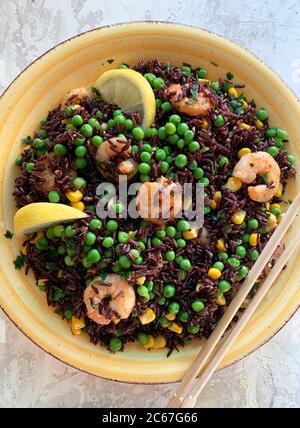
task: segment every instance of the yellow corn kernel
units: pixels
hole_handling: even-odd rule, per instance
[[[267,213],[269,217],[268,218],[268,226],[270,230],[272,230],[276,228],[278,224],[276,216],[272,213]]]
[[[251,233],[249,240],[249,245],[254,247],[257,246],[258,238],[258,233]]]
[[[148,324],[155,320],[156,316],[156,315],[152,309],[148,307],[145,312],[141,315],[139,317],[140,320],[143,325],[146,324]]]
[[[205,119],[203,119],[202,122],[202,129],[207,130],[209,129],[209,124],[207,120]]]
[[[71,202],[71,205],[72,207],[77,209],[81,211],[84,211],[85,207],[84,203],[80,201],[76,202]]]
[[[146,349],[150,349],[154,347],[155,341],[154,337],[152,335],[148,335],[147,340],[147,342],[142,346]]]
[[[63,271],[61,270],[59,270],[57,274],[57,278],[62,278],[63,274]]]
[[[216,298],[215,301],[217,304],[222,306],[226,305],[226,300],[224,296],[220,296]]]
[[[255,123],[256,128],[258,129],[262,129],[264,126],[263,122],[258,119],[257,119]]]
[[[265,207],[268,212],[270,209],[270,203],[269,202],[265,202]]]
[[[130,239],[134,239],[136,234],[136,231],[130,231],[128,232],[128,236]]]
[[[276,203],[274,203],[270,205],[270,208],[273,209],[277,209],[281,210],[281,208],[280,204]]]
[[[27,255],[27,250],[25,246],[22,246],[22,247],[21,251],[23,255]]]
[[[39,279],[37,282],[37,286],[42,287],[44,287],[47,282],[47,279]]]
[[[189,230],[183,232],[183,236],[185,240],[191,240],[197,238],[198,234],[198,230],[195,228],[193,228]]]
[[[172,313],[168,313],[166,316],[166,317],[169,321],[173,321],[176,317],[176,315]]]
[[[166,339],[162,336],[161,335],[155,338],[154,339],[154,343],[153,348],[156,349],[160,349],[165,347],[166,345]]]
[[[217,204],[213,199],[212,202],[210,204],[210,208],[212,209],[216,209],[217,208]]]
[[[136,282],[137,285],[143,285],[145,283],[146,277],[144,276],[140,276],[142,277],[138,277],[135,282]]]
[[[212,82],[208,79],[200,78],[199,77],[198,82],[202,84],[206,84],[210,85],[211,83]]]
[[[113,316],[112,321],[114,324],[118,324],[121,320],[120,318],[114,317]]]
[[[81,318],[79,319],[73,316],[72,315],[71,324],[71,328],[72,332],[74,335],[78,335],[81,333],[81,329],[85,327],[85,323],[84,318]]]
[[[63,119],[61,122],[61,123],[66,125],[71,123],[71,118],[65,118],[67,119]]]
[[[218,251],[224,252],[225,250],[226,252],[225,242],[223,238],[221,238],[217,240],[216,249],[217,247]]]
[[[251,153],[251,149],[249,148],[243,148],[239,150],[238,155],[239,158],[242,158],[244,155],[249,154]]]
[[[169,330],[174,332],[178,334],[181,334],[182,332],[182,327],[180,326],[176,323],[172,322],[170,326],[168,328]]]
[[[221,271],[215,268],[210,268],[208,272],[208,275],[211,279],[216,280],[220,278],[222,273],[221,272]]]
[[[227,182],[225,187],[233,192],[237,192],[242,186],[242,182],[239,178],[235,177],[230,177]]]
[[[40,238],[44,236],[44,233],[42,231],[38,231],[34,239],[31,240],[30,243],[34,243],[35,244]]]
[[[246,130],[250,129],[250,125],[245,123],[241,123],[241,128],[245,129]]]
[[[242,102],[242,106],[243,110],[247,110],[249,106],[247,102],[244,100]]]
[[[231,220],[234,224],[239,225],[243,223],[245,219],[246,215],[246,211],[242,210],[238,210],[231,218]]]
[[[238,93],[236,89],[232,87],[228,89],[228,94],[231,96],[229,97],[236,98],[238,97]]]
[[[77,189],[76,191],[67,192],[66,195],[66,196],[70,201],[71,202],[78,202],[82,199],[83,195],[81,191]]]
[[[275,194],[276,197],[281,197],[283,192],[283,188],[282,183],[280,183],[278,188]]]
[[[221,191],[218,191],[214,193],[213,200],[217,203],[218,203],[222,196],[222,195]]]

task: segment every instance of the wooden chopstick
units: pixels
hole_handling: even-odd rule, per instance
[[[190,392],[186,396],[181,404],[181,408],[194,407],[197,398],[214,372],[218,367],[227,352],[230,348],[254,313],[257,308],[282,270],[289,258],[297,248],[300,243],[300,231],[298,231],[295,236],[286,248],[272,269],[255,296],[243,314],[234,326],[218,350],[212,358],[207,366],[201,374],[201,375],[192,388]]]
[[[167,407],[172,408],[180,408],[186,396],[189,392],[193,383],[199,372],[203,367],[219,342],[221,338],[255,283],[261,274],[264,268],[269,261],[278,245],[279,245],[285,234],[295,218],[300,208],[300,192],[289,208],[280,224],[276,229],[251,270],[240,289],[232,301],[222,317],[219,323],[202,348],[176,390],[172,395],[168,403]],[[286,250],[283,252],[286,254]]]

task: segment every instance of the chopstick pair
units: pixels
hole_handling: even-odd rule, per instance
[[[222,317],[219,323],[202,348],[176,390],[172,395],[167,405],[170,408],[181,408],[194,407],[197,398],[233,343],[247,323],[285,265],[290,257],[297,248],[300,243],[300,229],[288,244],[279,258],[262,284],[247,308],[237,322],[232,328],[222,344],[209,361],[208,360],[214,351],[220,340],[242,304],[256,282],[289,228],[298,213],[300,206],[300,192],[289,208],[280,224],[276,229],[246,278],[243,284]],[[200,371],[202,372],[194,384],[193,383]],[[207,367],[203,366],[208,362]]]

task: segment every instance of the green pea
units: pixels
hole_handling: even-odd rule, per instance
[[[194,133],[193,131],[188,129],[188,131],[187,129],[184,133],[184,139],[186,143],[188,143],[192,142],[194,137]]]
[[[192,266],[191,267],[191,262],[187,259],[183,259],[180,263],[180,267],[182,270],[187,271],[191,270]]]
[[[165,257],[167,261],[174,261],[176,256],[174,251],[170,250],[169,250],[165,253]]]
[[[198,325],[191,325],[187,327],[187,331],[191,334],[195,335],[196,334],[199,332],[200,328]]]
[[[115,122],[119,125],[125,125],[126,119],[123,115],[119,115],[115,118]]]
[[[168,237],[175,237],[176,233],[176,229],[172,226],[168,226],[166,229],[166,233]]]
[[[184,239],[180,238],[181,239],[177,239],[176,241],[178,248],[185,248],[186,246],[186,241]]]
[[[242,239],[243,243],[247,244],[248,243],[249,243],[250,238],[250,234],[248,233],[246,233],[242,235]]]
[[[108,231],[111,232],[115,232],[113,231],[117,230],[118,226],[118,222],[115,220],[110,220],[107,222],[107,226],[106,226]]]
[[[158,129],[157,136],[159,140],[165,140],[167,137],[166,130],[165,132],[165,127],[161,127]]]
[[[44,141],[39,138],[35,138],[33,141],[33,143],[32,143],[35,148],[40,149],[44,148],[45,144]]]
[[[70,255],[66,255],[64,258],[64,263],[65,261],[66,266],[71,267],[75,265],[74,259],[73,261]]]
[[[219,165],[220,167],[224,167],[224,166],[229,164],[229,159],[225,156],[221,156],[219,160]]]
[[[173,314],[177,314],[179,312],[180,308],[180,307],[179,303],[175,302],[173,302],[168,305],[168,311]]]
[[[257,118],[262,121],[266,120],[268,117],[268,115],[265,109],[263,108],[259,108],[261,109],[257,110],[256,115]]]
[[[257,220],[253,218],[249,218],[251,219],[248,219],[247,224],[247,230],[249,231],[256,230],[258,228],[259,224]]]
[[[176,264],[180,265],[180,264],[183,259],[183,257],[181,256],[177,256],[175,260]]]
[[[26,165],[26,169],[28,172],[32,172],[35,167],[35,164],[32,162],[28,162]]]
[[[81,157],[83,158],[76,158],[75,161],[75,166],[79,169],[84,169],[87,165],[87,161],[85,157]]]
[[[257,260],[259,256],[259,252],[255,249],[251,250],[251,251],[249,255],[249,259],[252,261],[256,261]]]
[[[213,265],[213,268],[217,269],[222,272],[224,268],[224,264],[220,261],[217,261],[219,262],[215,262]]]
[[[46,237],[50,240],[52,240],[56,238],[56,236],[54,232],[54,228],[53,226],[49,228],[46,233]]]
[[[139,241],[137,242],[141,250],[144,251],[146,247],[144,243],[145,242]]]
[[[171,103],[167,101],[167,102],[162,103],[161,107],[162,109],[163,110],[167,112],[170,112],[172,108],[172,107]]]
[[[133,130],[134,126],[134,124],[132,120],[130,119],[126,119],[125,122],[125,129],[130,132],[131,131]]]
[[[100,136],[96,135],[92,137],[92,144],[95,149],[97,149],[103,142],[103,138]]]
[[[244,258],[246,256],[246,252],[247,252],[245,247],[241,245],[239,245],[238,247],[237,245],[235,252],[237,253],[235,254],[242,258]]]
[[[276,158],[279,152],[279,149],[275,146],[270,146],[269,148],[268,146],[267,152],[272,156],[275,158]]]
[[[163,296],[167,298],[170,298],[174,296],[176,290],[174,286],[170,284],[168,284],[164,286],[163,291]]]
[[[217,81],[213,81],[215,82],[212,82],[210,86],[211,88],[212,89],[217,92],[218,91],[220,90],[220,83]]]
[[[153,281],[147,281],[143,284],[147,287],[148,291],[152,291],[154,286],[154,285]]]
[[[96,113],[96,117],[99,119],[102,119],[103,118],[103,114],[99,109]]]
[[[103,241],[102,244],[105,248],[109,248],[113,246],[114,242],[114,239],[110,237],[106,237]]]
[[[196,313],[203,311],[203,310],[205,306],[203,302],[199,299],[195,299],[192,303],[191,306],[194,312],[198,312]]]
[[[162,100],[158,98],[156,100],[155,98],[156,109],[160,109],[162,105]]]
[[[240,260],[236,258],[232,257],[231,257],[227,260],[234,268],[238,268],[240,265]]]
[[[198,167],[196,167],[193,171],[193,176],[195,179],[200,180],[202,177],[203,179],[204,173],[204,172],[202,168]]]
[[[140,162],[138,169],[140,173],[141,174],[145,175],[149,174],[151,170],[151,166],[148,164],[144,162],[142,162],[141,164]]]
[[[71,225],[68,225],[64,230],[64,234],[68,237],[74,237],[76,235],[76,231],[74,229]]]
[[[218,284],[219,291],[222,293],[224,293],[228,292],[231,288],[231,283],[229,281],[225,280],[220,280]]]
[[[283,141],[279,138],[276,137],[275,139],[275,143],[274,141],[275,146],[279,148],[283,148],[284,146],[284,145]]]
[[[71,105],[69,105],[65,110],[66,115],[69,117],[73,116],[73,113],[75,109],[75,106]]]
[[[158,77],[156,77],[152,80],[152,84],[151,82],[153,88],[156,89],[162,89],[164,87],[165,83],[163,79]]]
[[[75,150],[75,154],[78,158],[85,157],[87,153],[87,148],[84,146],[77,146]]]
[[[289,138],[288,134],[284,129],[278,128],[277,128],[276,132],[276,136],[280,139],[285,141],[289,140]]]
[[[135,153],[139,153],[140,150],[138,145],[133,145],[131,146],[132,148],[132,152]]]
[[[182,322],[186,323],[188,321],[189,317],[189,313],[186,311],[180,311],[179,314],[179,320]]]
[[[85,179],[80,177],[76,177],[73,181],[74,186],[78,189],[83,189],[86,185],[87,184]]]
[[[157,237],[153,237],[151,241],[151,242],[153,246],[154,247],[158,247],[162,245],[162,243],[161,239],[160,239]]]
[[[176,133],[176,127],[174,123],[169,122],[165,124],[165,131],[167,135],[172,135]]]
[[[225,120],[222,115],[218,114],[220,115],[217,115],[213,122],[213,123],[216,128],[220,128],[221,127],[225,124]]]
[[[139,332],[137,335],[137,341],[141,344],[143,345],[147,343],[148,337],[148,335],[147,334],[143,332]]]
[[[88,124],[93,128],[97,130],[100,130],[101,128],[100,124],[98,120],[94,118],[90,118],[88,121]]]
[[[74,141],[75,146],[80,146],[84,144],[86,140],[85,137],[77,137]]]
[[[183,154],[180,154],[176,156],[175,161],[175,165],[179,168],[183,168],[187,165],[188,161],[187,156]]]
[[[266,136],[269,138],[275,138],[277,133],[277,129],[275,128],[271,128],[266,131]]]
[[[51,203],[58,203],[60,200],[60,195],[58,191],[50,191],[48,194],[48,198]]]
[[[150,180],[150,176],[146,174],[142,174],[141,176],[140,174],[140,180],[142,183],[149,182]]]
[[[218,258],[220,261],[224,261],[228,260],[228,256],[229,257],[227,253],[225,252],[221,252],[218,254]]]
[[[96,235],[92,232],[87,232],[85,240],[85,244],[89,246],[95,245],[94,244],[96,241]]]
[[[58,254],[60,255],[64,255],[66,253],[66,249],[64,245],[60,245],[57,250]]]
[[[287,157],[287,159],[290,163],[294,164],[292,163],[295,163],[295,157],[294,156],[289,154]]]
[[[131,262],[127,255],[121,255],[119,258],[118,262],[122,268],[127,269],[129,269],[131,265]],[[148,293],[148,290],[147,291]]]
[[[198,76],[199,78],[204,79],[206,78],[208,73],[206,69],[204,68],[200,68],[198,72]]]
[[[115,337],[111,339],[109,343],[109,349],[113,352],[117,352],[122,348],[123,344],[121,340],[119,338]]]
[[[241,266],[237,274],[238,278],[241,279],[245,278],[248,274],[249,272],[249,268],[245,266]]]
[[[49,247],[49,243],[46,237],[42,237],[38,239],[35,244],[38,249],[42,251],[47,250]]]
[[[141,151],[140,158],[142,162],[144,162],[149,163],[151,160],[151,154],[147,152],[143,151],[142,153]]]
[[[166,298],[162,296],[163,297],[160,297],[157,301],[159,305],[164,305],[166,302]]]
[[[178,221],[176,227],[177,231],[181,232],[186,231],[190,229],[190,225],[188,221],[182,219]]]
[[[189,143],[188,148],[189,152],[193,153],[197,152],[200,148],[200,144],[196,141],[191,141],[193,142]]]
[[[18,155],[15,160],[15,164],[18,166],[19,166],[21,165],[23,160],[22,155]]]
[[[171,115],[169,118],[169,122],[175,124],[173,125],[178,126],[181,122],[181,117],[179,115],[175,114]]]
[[[180,150],[184,148],[185,146],[186,145],[184,140],[182,139],[178,139],[177,143],[176,144],[177,146]]]
[[[93,129],[91,125],[89,124],[85,124],[81,126],[80,130],[82,134],[86,137],[91,137],[93,133]]]
[[[71,122],[74,126],[78,127],[84,124],[82,123],[84,122],[82,116],[77,114],[73,116]]]
[[[152,137],[157,135],[157,131],[158,132],[156,128],[147,128],[145,131],[145,138],[152,138]]]
[[[119,233],[118,231],[118,240],[121,244],[125,244],[128,240],[129,238],[128,233],[120,231]]]
[[[155,153],[155,159],[159,161],[163,161],[165,160],[167,156],[165,151],[162,149],[158,149]]]
[[[192,160],[192,161],[188,163],[188,168],[192,171],[194,171],[197,167],[198,164],[196,160]]]
[[[155,234],[156,234],[157,237],[161,239],[162,238],[166,237],[166,231],[163,229],[159,229],[161,230],[156,230]]]
[[[205,187],[207,187],[208,186],[210,182],[208,178],[207,177],[203,177],[199,179],[199,183],[200,183]]]

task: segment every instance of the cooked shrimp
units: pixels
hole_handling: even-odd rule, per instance
[[[192,116],[206,115],[213,107],[213,103],[210,95],[210,91],[206,88],[200,89],[198,92],[198,96],[196,101],[191,97],[184,96],[182,91],[190,86],[188,85],[173,84],[168,87],[167,92],[170,101],[178,111],[187,115]]]
[[[248,186],[248,193],[251,199],[258,202],[266,202],[272,199],[278,190],[280,183],[280,176],[281,172],[277,163],[271,155],[266,152],[259,151],[259,152],[250,153],[242,157],[235,166],[232,175],[240,179],[244,183],[250,184],[255,180],[257,175],[261,175],[269,184],[260,184],[256,186]]]
[[[135,305],[136,298],[134,288],[126,280],[115,274],[108,274],[104,281],[99,277],[95,278],[85,290],[84,293],[84,300],[87,310],[87,316],[99,325],[108,325],[114,317],[121,319],[127,319],[131,313]],[[101,311],[101,302],[106,298],[110,298],[109,305],[109,311]]]
[[[65,110],[67,106],[72,104],[75,105],[80,104],[80,103],[84,98],[88,96],[88,93],[85,87],[80,87],[72,90],[65,94],[62,100],[61,105],[61,110]]]
[[[161,176],[159,181],[153,182],[146,182],[141,185],[136,200],[136,207],[141,217],[150,222],[156,224],[161,225],[169,220],[173,220],[183,208],[188,209],[191,201],[182,201],[182,188],[181,186],[162,176]]]
[[[117,179],[119,174],[127,175],[131,179],[137,171],[137,164],[130,156],[131,150],[131,146],[128,142],[126,138],[120,138],[116,137],[105,141],[98,147],[96,155],[96,160],[100,163],[101,172],[103,175],[111,177]],[[114,163],[114,171],[105,168],[105,162],[109,161]]]

